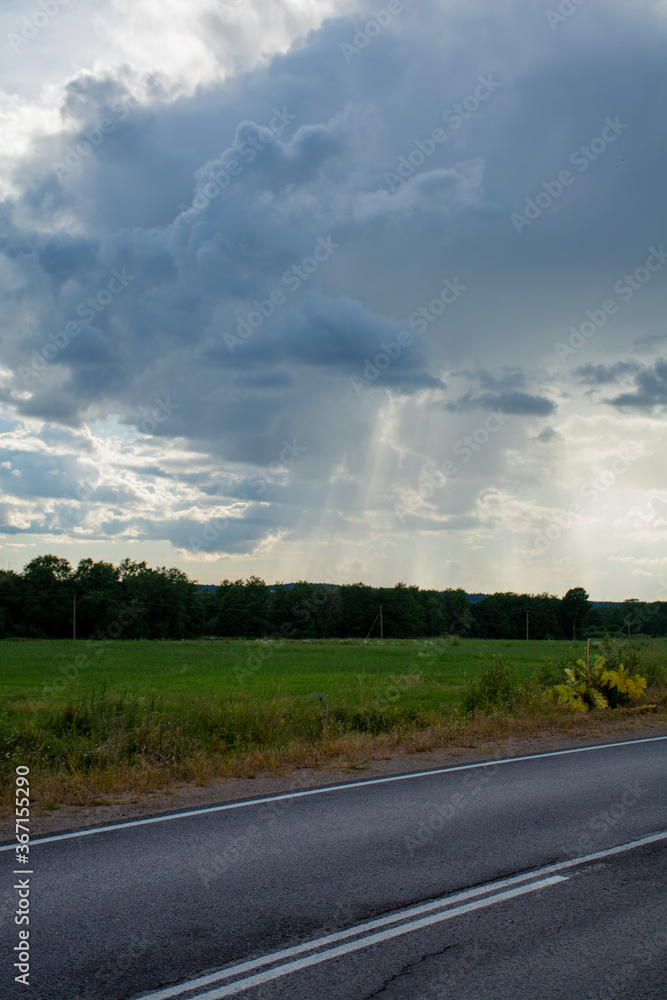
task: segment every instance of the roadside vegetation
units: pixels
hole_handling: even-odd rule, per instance
[[[472,746],[509,735],[535,735],[600,727],[608,720],[667,713],[667,639],[638,638],[629,642],[608,638],[592,645],[558,641],[472,640],[455,636],[424,640],[284,640],[118,641],[114,642],[14,640],[0,641],[0,772],[4,789],[11,790],[10,775],[18,764],[29,765],[37,807],[50,809],[66,803],[87,804],[131,790],[146,792],[187,780],[202,783],[225,775],[243,776],[295,766],[358,765],[360,761],[394,752],[436,749],[447,745]]]

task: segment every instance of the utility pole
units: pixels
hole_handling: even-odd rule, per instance
[[[380,619],[380,623],[381,637],[382,639],[382,608],[380,605],[380,609],[373,622],[366,637],[366,641],[369,638],[375,626],[376,622]]]
[[[380,627],[381,639],[383,639],[383,624],[382,609],[382,605],[380,605]]]
[[[76,640],[76,593],[74,593],[73,598],[73,637],[72,635],[73,640]]]
[[[333,596],[330,592],[327,596],[328,597],[327,604],[327,612],[325,625],[324,632],[324,637],[326,638],[333,608]]]
[[[526,611],[526,640],[530,639],[529,638],[529,611]]]
[[[572,622],[573,626],[573,641],[576,641],[576,619],[573,618]]]

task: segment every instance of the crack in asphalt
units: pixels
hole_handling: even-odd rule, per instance
[[[447,945],[440,949],[428,952],[417,959],[407,963],[402,967],[400,971],[392,975],[374,992],[363,998],[363,1000],[372,1000],[377,997],[382,993],[394,982],[401,977],[410,973],[428,959],[444,954],[445,952],[454,948],[460,947],[459,943]]]

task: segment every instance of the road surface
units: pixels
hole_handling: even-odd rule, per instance
[[[252,1000],[371,1000],[445,1000],[548,1000],[665,1000],[665,749],[667,736],[313,789],[35,840],[31,845],[29,870],[15,862],[15,845],[1,846],[3,950],[0,997],[35,995],[42,1000],[188,1000],[240,996]],[[14,921],[20,884],[29,881],[29,989],[14,980],[19,927]]]

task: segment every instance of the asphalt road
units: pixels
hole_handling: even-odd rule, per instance
[[[16,875],[15,848],[0,850],[3,941],[0,997],[29,996],[27,987],[14,982],[19,927],[14,922],[20,880],[30,879],[30,993],[42,1000],[102,1000],[242,997],[299,1000],[405,1000],[409,998],[571,1000],[663,1000],[667,993],[665,973],[664,869],[665,847],[665,738],[660,738],[331,787],[250,803],[243,803],[32,842],[28,874]]]

